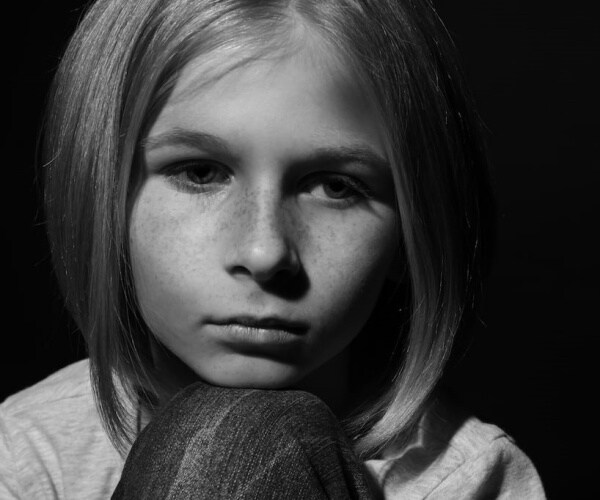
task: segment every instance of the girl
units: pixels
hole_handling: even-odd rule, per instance
[[[488,255],[492,211],[480,130],[448,37],[427,0],[97,0],[82,20],[57,71],[44,130],[45,207],[54,263],[67,304],[86,340],[90,359],[71,365],[1,405],[0,492],[1,498],[109,498],[175,498],[544,498],[534,466],[501,430],[448,407],[435,390],[457,331],[469,324]]]

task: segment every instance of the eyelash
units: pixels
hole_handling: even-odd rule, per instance
[[[163,173],[176,188],[189,193],[202,193],[210,190],[210,184],[217,182],[229,182],[231,177],[226,166],[212,160],[194,160],[174,163],[163,169]],[[303,183],[303,192],[307,192],[316,186],[325,186],[333,181],[342,183],[345,189],[350,190],[348,195],[338,198],[326,196],[322,197],[340,205],[349,205],[372,197],[371,191],[366,184],[353,176],[326,171],[313,174]],[[193,171],[202,166],[209,167],[211,176],[209,182],[196,182],[190,179],[190,175]],[[223,177],[218,181],[212,180],[220,175]]]
[[[203,183],[195,182],[190,179],[190,174],[199,167],[209,167],[211,174],[221,175],[226,175],[227,181],[230,179],[230,174],[226,173],[226,167],[216,162],[208,160],[192,160],[179,162],[169,165],[163,170],[163,174],[174,184],[176,188],[189,193],[201,193],[210,190],[209,185],[213,183],[215,175],[212,176],[210,181]]]
[[[348,195],[338,198],[326,196],[332,203],[351,205],[372,197],[371,192],[367,185],[363,182],[356,178],[348,175],[328,172],[321,172],[314,175],[304,184],[311,188],[317,185],[325,187],[328,183],[339,182],[343,185],[345,189],[350,191]]]

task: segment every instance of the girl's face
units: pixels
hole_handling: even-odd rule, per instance
[[[184,69],[171,96],[143,143],[145,178],[135,200],[130,223],[131,255],[137,294],[143,316],[156,337],[201,378],[215,385],[270,388],[298,386],[329,367],[338,366],[346,347],[359,332],[370,315],[397,250],[395,204],[392,178],[377,123],[363,94],[347,83],[349,76],[323,54],[298,52],[285,58],[255,60],[208,82],[211,64],[196,59]]]

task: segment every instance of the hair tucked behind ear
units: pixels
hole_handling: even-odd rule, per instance
[[[137,168],[137,145],[165,102],[181,69],[196,56],[210,57],[225,48],[232,59],[223,60],[223,72],[281,44],[298,22],[319,33],[356,71],[375,96],[387,124],[388,156],[392,164],[407,272],[402,306],[407,310],[407,323],[397,327],[402,349],[387,389],[348,422],[348,428],[357,438],[357,451],[370,457],[392,440],[406,439],[442,373],[455,334],[477,295],[484,258],[490,244],[492,207],[479,123],[469,99],[450,38],[427,0],[98,0],[85,15],[66,51],[55,78],[44,128],[45,205],[54,266],[68,307],[87,341],[96,401],[111,439],[124,452],[134,436],[131,401],[139,396],[150,407],[174,392],[178,385],[159,373],[152,356],[158,345],[139,314],[131,276],[128,242],[128,210],[141,178]]]

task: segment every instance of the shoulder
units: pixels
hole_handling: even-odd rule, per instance
[[[89,374],[89,361],[85,359],[67,366],[52,374],[36,384],[8,397],[0,406],[2,412],[6,415],[17,415],[33,411],[37,408],[45,408],[49,405],[61,404],[71,400],[81,398],[86,399],[92,396]]]
[[[386,498],[431,499],[464,498],[545,499],[545,494],[540,479],[534,466],[526,455],[518,448],[513,439],[497,426],[482,422],[475,417],[444,402],[435,402],[421,419],[415,439],[410,445],[401,449],[389,446],[378,460],[372,460],[366,463],[382,486]]]
[[[89,372],[89,360],[82,360],[58,371],[40,382],[9,397],[0,406],[0,498],[54,498],[58,497],[89,498],[103,498],[118,478],[122,465],[122,459],[112,445],[104,429],[94,401]]]

